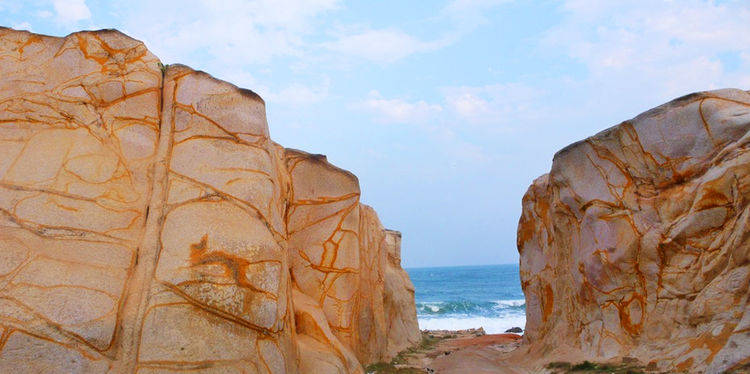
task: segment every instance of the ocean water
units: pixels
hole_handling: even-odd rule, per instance
[[[453,330],[483,327],[487,333],[502,333],[512,327],[525,327],[525,300],[520,286],[519,267],[515,264],[502,265],[420,268],[406,269],[416,289],[416,301],[417,313],[420,329],[440,329]]]

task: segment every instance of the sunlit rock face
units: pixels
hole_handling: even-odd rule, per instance
[[[391,357],[411,346],[420,342],[421,338],[420,332],[412,327],[418,325],[416,313],[406,313],[402,311],[415,309],[415,289],[407,273],[401,266],[401,240],[402,236],[400,232],[391,230],[385,230],[385,247],[387,251],[384,278],[384,301],[387,342],[385,357]]]
[[[395,250],[373,210],[359,203],[359,183],[354,175],[330,165],[323,157],[285,149],[270,140],[263,99],[253,93],[180,65],[162,66],[143,44],[116,31],[83,32],[57,38],[0,28],[0,345],[0,372],[59,373],[313,373],[361,373],[363,364],[389,358],[418,339],[412,284],[389,254]],[[388,274],[401,274],[395,282]]]
[[[561,150],[555,156],[551,172],[537,179],[525,194],[518,232],[518,247],[521,258],[521,277],[527,303],[527,324],[524,339],[528,349],[551,358],[566,356],[597,360],[628,356],[662,370],[721,372],[750,360],[750,305],[748,301],[748,282],[750,278],[750,145],[750,93],[728,89],[685,96]]]
[[[285,159],[291,178],[288,209],[286,218],[289,241],[292,275],[301,292],[316,301],[322,308],[332,333],[341,342],[350,347],[361,362],[387,361],[397,353],[420,340],[415,310],[413,285],[400,265],[393,257],[393,253],[400,252],[400,232],[384,230],[373,208],[358,202],[360,192],[356,175],[330,165],[324,156],[286,149]]]

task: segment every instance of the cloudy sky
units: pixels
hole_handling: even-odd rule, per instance
[[[515,235],[522,194],[534,178],[548,171],[555,150],[688,92],[728,87],[750,89],[750,1],[725,1],[613,1],[585,0],[549,1],[474,0],[426,1],[254,0],[132,0],[119,2],[99,0],[0,0],[0,25],[60,36],[81,29],[116,28],[142,41],[165,63],[183,63],[257,92],[266,100],[272,138],[286,146],[328,155],[330,161],[359,175],[364,202],[376,207],[385,226],[403,231],[403,257],[407,267],[517,262]]]

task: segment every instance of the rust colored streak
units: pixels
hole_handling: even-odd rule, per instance
[[[42,40],[39,36],[35,35],[31,35],[18,49],[19,54],[23,54],[24,53],[24,49],[32,44],[37,42],[41,42]]]
[[[710,352],[704,362],[711,363],[715,355],[722,349],[733,332],[734,328],[737,324],[729,323],[723,326],[721,332],[717,335],[713,335],[711,331],[705,333],[690,342],[690,350],[701,348],[707,348]]]
[[[247,278],[249,267],[253,263],[245,259],[227,253],[223,251],[211,250],[208,246],[208,234],[205,234],[199,243],[195,243],[190,246],[190,262],[191,266],[213,265],[220,265],[224,270],[225,276],[234,280],[235,284],[240,287],[250,289],[256,292],[270,295],[275,299],[275,295],[271,295],[266,291],[259,289],[250,283]]]
[[[726,206],[731,204],[731,199],[722,193],[713,188],[706,188],[705,192],[700,195],[700,199],[696,202],[694,207],[695,211],[703,210],[715,207]]]
[[[687,359],[676,365],[676,369],[680,371],[681,372],[688,372],[690,368],[692,368],[694,360],[693,357],[691,357]]]
[[[641,314],[645,313],[645,301],[642,295],[637,293],[633,293],[630,299],[614,304],[618,310],[618,314],[620,319],[620,325],[625,331],[634,336],[640,334],[643,326],[643,317],[642,315],[638,323],[633,323],[629,308],[631,303],[635,301],[639,303]]]
[[[703,105],[706,99],[704,99],[700,101],[698,110],[704,128],[706,132],[708,137],[714,145],[717,145],[717,142],[715,141],[709,125],[705,117],[703,109]]]
[[[544,293],[542,299],[542,313],[543,311],[542,318],[545,323],[549,318],[552,313],[554,305],[554,294],[552,289],[550,285],[546,284],[544,289]]]

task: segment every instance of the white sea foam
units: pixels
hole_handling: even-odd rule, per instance
[[[525,304],[525,299],[516,299],[514,300],[500,300],[494,301],[492,302],[496,304],[496,307],[500,308],[509,307],[515,307],[524,306]]]
[[[430,310],[434,313],[436,313],[440,311],[442,306],[446,303],[443,302],[425,302],[420,304],[422,304],[422,305]]]
[[[479,316],[463,317],[420,318],[418,320],[420,329],[437,330],[459,330],[483,327],[486,333],[491,334],[503,333],[507,330],[513,327],[525,328],[525,315],[521,314],[512,314],[502,317],[483,317]]]

